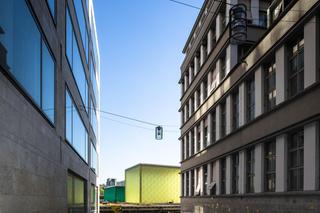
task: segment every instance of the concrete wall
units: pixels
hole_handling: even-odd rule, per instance
[[[31,0],[30,5],[41,27],[44,36],[48,42],[56,61],[55,100],[56,111],[55,116],[55,126],[52,126],[45,118],[37,107],[15,82],[11,80],[6,71],[0,68],[0,213],[40,212],[54,213],[67,212],[67,177],[69,170],[84,179],[87,186],[86,203],[88,213],[91,209],[90,202],[90,190],[91,184],[97,185],[97,178],[95,174],[90,168],[90,160],[86,163],[82,160],[72,147],[65,142],[65,85],[67,84],[77,105],[82,104],[80,95],[78,91],[64,53],[65,41],[65,1],[57,1],[57,20],[55,25],[49,15],[49,10],[45,1],[39,1]],[[90,120],[86,112],[80,112],[81,116],[87,129],[90,130]],[[88,77],[90,75],[88,67],[84,67]],[[74,10],[71,8],[71,15],[75,18]],[[75,35],[81,40],[78,30]],[[94,137],[93,132],[89,131],[90,137]],[[81,55],[85,61],[85,56],[82,50]],[[68,1],[71,5],[73,1]]]

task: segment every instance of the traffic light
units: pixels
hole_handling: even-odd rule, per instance
[[[163,138],[163,127],[159,126],[158,125],[155,129],[155,139],[158,140],[162,140]]]

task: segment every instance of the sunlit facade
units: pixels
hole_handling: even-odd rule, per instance
[[[0,125],[1,132],[0,137],[0,186],[0,212],[98,212],[99,139],[100,77],[100,61],[93,6],[92,0],[69,0],[65,1],[53,0],[34,1],[24,0],[13,0],[11,1],[1,1],[0,6]]]
[[[181,212],[199,212],[204,213],[223,212],[320,212],[319,187],[320,148],[319,143],[320,98],[319,79],[320,44],[319,23],[320,0],[227,0],[221,1],[205,0],[199,15],[183,50],[185,58],[181,66],[181,138],[181,177],[182,181]],[[236,4],[246,5],[247,23],[247,39],[237,43],[230,41],[229,9]]]

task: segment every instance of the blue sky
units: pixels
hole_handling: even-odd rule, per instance
[[[182,50],[199,11],[195,9],[176,4],[167,0],[94,0],[96,23],[100,49],[101,67],[101,109],[111,112],[128,116],[147,121],[164,125],[173,125],[164,128],[164,139],[160,141],[155,141],[153,127],[102,114],[101,123],[100,177],[100,182],[104,183],[109,176],[120,180],[124,180],[124,170],[138,163],[147,163],[171,165],[179,165],[180,157],[180,145],[178,140],[179,134],[180,116],[178,112],[180,95],[180,88],[178,84],[180,72],[180,66],[184,57]],[[183,0],[184,2],[200,7],[204,0]],[[139,128],[123,124],[123,122],[132,125],[143,127]]]

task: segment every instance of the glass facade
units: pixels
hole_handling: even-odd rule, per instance
[[[17,0],[13,0],[11,1],[5,1],[1,4],[0,13],[0,64],[5,70],[9,72],[16,81],[24,90],[35,103],[45,114],[48,119],[54,124],[55,105],[54,104],[55,91],[54,87],[55,75],[55,62],[47,46],[25,1]]]
[[[96,108],[92,100],[91,101],[91,122],[92,128],[97,138],[98,136],[98,128],[97,113]]]
[[[88,84],[86,76],[84,67],[82,62],[78,44],[75,35],[69,10],[67,8],[66,13],[66,55],[70,66],[81,96],[83,102],[86,110],[88,109]]]
[[[96,148],[92,141],[91,142],[91,168],[97,175],[98,171],[98,160],[97,162],[98,157],[97,153]]]
[[[67,179],[67,191],[68,209],[68,213],[84,213],[86,212],[85,189],[85,181],[69,173]]]
[[[97,82],[96,71],[94,63],[93,65],[93,60],[91,57],[90,68],[90,76],[93,89],[93,93],[96,101],[97,102],[99,101],[98,97],[99,99],[98,87]]]
[[[97,204],[98,196],[97,198],[98,194],[98,189],[95,185],[91,185],[90,191],[91,211],[93,213],[97,212]]]
[[[88,136],[87,131],[83,123],[79,113],[76,106],[73,101],[72,97],[68,91],[66,91],[66,139],[78,153],[87,163],[88,161]]]
[[[88,55],[89,47],[88,49],[89,42],[89,38],[87,28],[86,21],[83,4],[82,5],[82,0],[73,0],[74,5],[76,13],[78,23],[82,40],[82,43],[85,50],[86,55],[86,59],[88,63]]]

